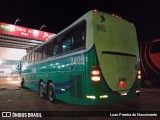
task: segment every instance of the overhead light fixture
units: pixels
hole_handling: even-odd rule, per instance
[[[45,27],[46,27],[46,25],[42,25],[40,29],[38,30],[40,30]]]
[[[17,18],[14,24],[15,26],[17,22],[21,20],[18,18]]]

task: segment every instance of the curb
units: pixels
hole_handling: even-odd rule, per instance
[[[16,87],[12,87],[14,88],[7,88],[6,90],[12,91],[16,90],[20,90],[20,88]]]
[[[20,90],[21,89],[17,87],[13,88],[0,87],[0,91],[7,90],[12,91],[16,90]]]
[[[2,90],[6,90],[6,88],[4,87],[0,87],[0,92]]]

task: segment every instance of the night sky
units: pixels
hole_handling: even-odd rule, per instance
[[[21,21],[17,23],[17,25],[30,28],[37,29],[39,29],[44,23],[46,26],[46,28],[43,28],[43,31],[51,32],[53,33],[57,33],[61,31],[63,29],[68,26],[84,14],[90,10],[96,9],[102,11],[109,13],[113,13],[118,15],[127,20],[134,23],[136,27],[137,31],[138,40],[139,42],[150,41],[154,39],[160,38],[160,7],[159,0],[0,0],[0,22],[6,22],[4,23],[14,24],[16,18],[20,18],[22,20]]]

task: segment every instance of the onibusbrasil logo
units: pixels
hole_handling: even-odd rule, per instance
[[[20,118],[25,117],[42,117],[42,114],[39,112],[2,112],[1,118],[2,117],[8,118],[15,117],[13,118],[17,117],[15,118],[20,117],[22,117]]]

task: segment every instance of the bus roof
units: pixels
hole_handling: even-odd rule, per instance
[[[50,39],[51,40],[60,36],[60,35],[68,30],[78,23],[83,20],[85,20],[90,16],[92,16],[94,12],[101,14],[104,13],[102,14],[107,14],[116,18],[117,19],[123,19],[122,18],[114,14],[111,14],[104,12],[96,10],[91,10],[89,11],[83,15],[78,19],[67,27],[66,28],[62,30],[58,33],[43,43],[32,50],[28,53],[26,54],[32,53],[30,52],[34,51],[44,45],[48,43],[49,41],[50,43]],[[134,23],[131,23],[128,21],[124,19],[123,18],[124,21],[129,23],[130,24],[134,25],[132,24]]]

